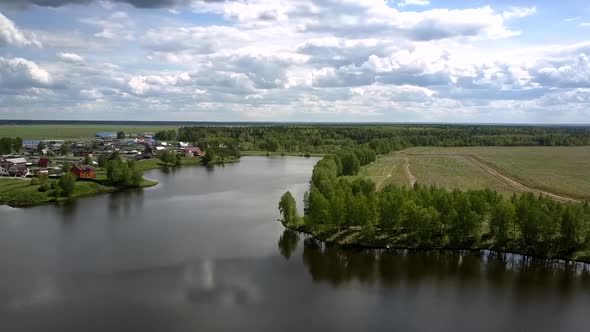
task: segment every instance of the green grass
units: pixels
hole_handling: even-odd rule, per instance
[[[129,133],[155,132],[165,130],[176,129],[179,127],[169,126],[140,126],[118,125],[0,125],[0,137],[20,137],[25,140],[30,139],[67,139],[90,138],[94,137],[97,132],[106,131],[116,132],[121,131]]]
[[[19,205],[36,205],[46,203],[96,195],[102,193],[112,192],[123,189],[106,184],[106,180],[98,178],[94,180],[80,180],[76,182],[75,189],[73,193],[68,197],[61,197],[57,199],[54,197],[51,190],[44,192],[39,192],[39,185],[31,185],[31,180],[27,179],[22,179],[0,178],[0,204]],[[140,187],[148,187],[157,185],[157,182],[144,179]],[[48,181],[57,182],[52,179]]]
[[[358,175],[372,179],[381,188],[388,184],[408,185],[409,181],[404,168],[404,159],[408,160],[413,175],[417,177],[417,182],[422,185],[435,185],[451,189],[492,189],[504,194],[511,194],[516,191],[511,187],[466,159],[460,155],[471,155],[476,156],[502,173],[518,180],[528,186],[568,196],[586,199],[590,198],[590,147],[461,147],[457,148],[433,147],[421,147],[408,149],[380,157],[373,164],[362,167]]]
[[[434,185],[452,190],[453,189],[467,190],[472,189],[478,190],[485,189],[491,189],[504,194],[510,194],[514,192],[511,187],[505,184],[464,158],[459,156],[410,156],[409,159],[411,172],[417,177],[419,184]]]
[[[404,164],[404,158],[398,155],[386,155],[384,156],[378,156],[377,161],[369,165],[362,167],[358,175],[372,180],[377,185],[377,189],[382,188],[390,184],[393,184],[399,186],[409,186],[409,181],[405,173]]]
[[[590,198],[590,147],[463,147],[459,148],[417,148],[407,149],[402,153],[437,154],[465,154],[476,155],[489,164],[494,166],[503,173],[519,180],[528,186],[578,198],[586,199]]]

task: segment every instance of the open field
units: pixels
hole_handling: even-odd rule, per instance
[[[404,170],[403,163],[407,160],[411,173],[416,177],[419,184],[440,186],[452,189],[492,189],[507,194],[518,192],[542,193],[561,201],[570,201],[574,199],[590,199],[590,147],[462,147],[460,148],[411,148],[386,156],[381,156],[374,164],[363,167],[359,175],[370,177],[380,188],[390,183],[409,185],[410,181],[407,170]]]
[[[106,131],[115,132],[122,131],[128,133],[154,132],[172,129],[177,129],[177,127],[167,126],[139,126],[117,125],[85,125],[82,124],[78,125],[0,125],[0,137],[20,137],[25,140],[30,139],[66,139],[89,138],[93,137],[97,132]]]

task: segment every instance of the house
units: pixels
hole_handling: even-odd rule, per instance
[[[51,163],[50,159],[46,158],[40,158],[37,163],[38,166],[44,168],[50,167]]]
[[[70,172],[74,174],[77,178],[82,179],[92,179],[96,178],[96,172],[94,167],[89,165],[76,165],[70,169]]]
[[[189,143],[183,142],[178,142],[178,147],[180,148],[184,148],[189,146]]]
[[[5,169],[1,163],[0,166],[0,176],[6,176],[10,175],[8,174],[8,170],[6,168]]]
[[[161,146],[158,146],[153,150],[154,152],[157,156],[161,156],[166,150],[166,148]]]
[[[107,139],[116,139],[117,137],[117,132],[99,132],[95,134],[96,138]]]
[[[198,147],[186,147],[185,146],[184,151],[185,156],[190,157],[194,156],[203,157],[204,155],[200,148]]]
[[[15,165],[21,165],[26,166],[27,162],[28,161],[24,158],[20,157],[18,158],[6,158],[3,163],[6,165],[10,166]]]
[[[42,142],[39,140],[24,140],[23,143],[22,147],[26,149],[32,150],[37,149],[38,145]]]
[[[8,168],[8,175],[11,176],[25,177],[29,174],[29,170],[26,165],[20,164],[14,164],[9,167]]]

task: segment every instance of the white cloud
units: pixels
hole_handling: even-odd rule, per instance
[[[587,28],[590,27],[590,22],[583,22],[579,24],[579,27]]]
[[[400,7],[411,6],[426,6],[430,4],[430,1],[426,0],[400,0],[397,5]]]
[[[84,64],[85,62],[84,58],[81,56],[77,54],[73,53],[67,53],[61,52],[57,54],[57,55],[59,59],[65,62],[75,64]]]
[[[19,89],[33,87],[47,87],[51,85],[52,81],[51,75],[44,69],[40,67],[35,63],[21,58],[13,58],[11,59],[0,57],[0,87],[11,89]]]
[[[23,47],[31,46],[38,47],[42,46],[40,42],[36,40],[34,35],[30,34],[26,34],[20,31],[13,22],[1,13],[0,14],[0,47],[10,46]]]
[[[502,13],[503,18],[507,20],[518,18],[521,18],[533,15],[536,13],[536,7],[512,7],[511,9]]]

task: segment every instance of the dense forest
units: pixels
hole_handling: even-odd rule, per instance
[[[490,249],[521,253],[535,256],[569,258],[590,261],[590,203],[559,203],[546,197],[522,194],[505,197],[491,190],[450,191],[442,188],[421,186],[417,184],[412,188],[388,186],[377,192],[371,180],[348,176],[357,174],[361,165],[369,163],[375,158],[374,151],[365,147],[351,150],[343,150],[323,158],[314,167],[310,190],[305,194],[304,205],[305,216],[301,219],[296,213],[295,200],[289,192],[282,196],[279,206],[285,223],[291,227],[318,235],[320,238],[342,243],[353,243],[379,247],[420,248]]]
[[[458,125],[330,125],[279,125],[275,126],[245,127],[240,126],[226,127],[185,127],[179,129],[178,140],[192,142],[200,146],[216,145],[221,144],[239,150],[251,150],[295,152],[327,152],[367,144],[377,153],[382,154],[412,146],[569,146],[590,145],[590,127],[557,127],[511,126]]]

